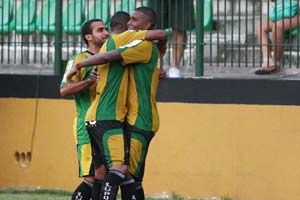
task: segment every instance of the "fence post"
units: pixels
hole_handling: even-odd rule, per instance
[[[204,72],[204,28],[203,30],[204,24],[204,0],[197,0],[196,3],[196,67],[195,65],[196,71],[196,76],[203,76]]]
[[[63,1],[61,0],[56,0],[56,4],[55,21],[55,48],[54,73],[56,75],[61,75],[63,66],[62,65],[62,13],[63,13],[62,9]]]

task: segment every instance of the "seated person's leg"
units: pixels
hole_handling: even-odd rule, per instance
[[[169,71],[169,76],[172,77],[180,77],[181,75],[179,70],[183,54],[185,48],[185,44],[187,40],[187,36],[186,32],[195,28],[194,13],[194,7],[193,0],[184,0],[186,1],[178,0],[174,0],[170,6],[170,15],[173,17],[170,17],[170,25],[172,29],[172,58],[171,67]]]
[[[285,32],[288,32],[298,27],[299,27],[300,19],[299,20],[300,15],[298,15],[291,18],[287,18],[283,20],[279,21],[276,22],[276,28],[273,28],[272,35],[272,43],[275,44],[273,48],[274,48],[274,56],[273,60],[275,64],[279,65],[279,64],[281,61],[283,53],[283,48],[282,43]],[[276,30],[276,35],[275,33]]]

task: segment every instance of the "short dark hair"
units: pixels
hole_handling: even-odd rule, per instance
[[[110,27],[112,31],[117,27],[124,28],[128,29],[127,28],[127,24],[130,19],[130,15],[126,12],[122,11],[119,11],[117,12],[111,17],[110,22]]]
[[[97,22],[103,22],[103,20],[99,19],[93,19],[86,21],[82,26],[81,30],[81,34],[82,38],[86,44],[87,45],[88,45],[88,41],[86,40],[85,35],[90,34],[92,34],[92,26],[91,28],[92,23]]]
[[[151,24],[151,29],[153,29],[156,23],[156,13],[152,8],[143,6],[141,7],[139,7],[134,10],[137,11],[138,11],[143,13],[147,18],[147,19]]]

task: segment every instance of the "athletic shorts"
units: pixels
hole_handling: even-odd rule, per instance
[[[77,144],[77,152],[79,168],[79,177],[90,176],[94,176],[94,168],[92,163],[92,159],[91,144],[89,143],[87,144]]]
[[[130,137],[129,144],[130,153],[128,154],[130,155],[129,160],[129,167],[128,169],[130,174],[135,177],[135,179],[141,182],[142,182],[144,176],[145,164],[148,151],[149,145],[151,141],[154,136],[153,132],[144,131],[127,124],[126,127],[126,137]]]
[[[129,151],[128,148],[124,131],[124,126],[121,122],[114,120],[105,120],[101,121],[88,122],[86,123],[90,137],[92,146],[92,152],[93,162],[96,169],[102,164],[104,164],[108,171],[113,165],[128,164],[129,154],[128,156]]]
[[[194,9],[193,0],[150,0],[149,3],[149,7],[153,8],[156,12],[157,16],[156,28],[162,29],[171,28],[181,31],[185,31],[194,29],[195,28]]]

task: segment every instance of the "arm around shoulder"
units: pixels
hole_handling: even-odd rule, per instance
[[[154,40],[164,41],[167,42],[168,38],[167,33],[165,31],[158,29],[154,29],[156,30],[151,30],[147,31],[145,38],[147,40],[153,41]]]

